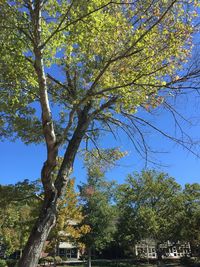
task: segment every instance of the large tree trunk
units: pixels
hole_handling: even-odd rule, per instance
[[[47,209],[45,214],[43,214],[42,218],[39,218],[37,222],[32,231],[26,246],[23,252],[23,255],[19,261],[18,266],[21,267],[33,267],[37,266],[38,260],[39,259],[44,245],[49,233],[51,229],[54,225],[56,220],[56,215],[54,207],[54,205],[52,205],[52,207],[48,209]]]
[[[88,114],[91,107],[92,106],[88,105],[82,111],[79,116],[78,124],[72,138],[69,143],[67,148],[57,177],[55,182],[51,186],[51,181],[48,177],[44,177],[48,174],[52,167],[48,165],[46,161],[42,170],[42,174],[44,180],[43,184],[45,189],[44,193],[45,197],[42,209],[41,210],[40,215],[32,231],[23,253],[22,258],[19,260],[18,267],[36,267],[42,251],[43,247],[51,229],[55,225],[57,212],[57,204],[59,199],[62,198],[65,193],[67,183],[69,179],[69,176],[72,170],[73,163],[77,152],[82,139],[88,127],[91,118]]]
[[[41,113],[42,117],[41,121],[42,125],[43,133],[47,150],[47,158],[42,169],[41,178],[44,190],[44,202],[38,219],[33,229],[23,252],[21,259],[19,260],[18,267],[36,267],[43,248],[49,234],[56,221],[58,200],[63,197],[65,193],[67,183],[72,170],[75,157],[81,142],[89,125],[90,121],[94,118],[96,114],[105,108],[109,107],[113,102],[114,98],[104,104],[98,109],[90,114],[91,109],[91,105],[90,101],[83,102],[77,109],[78,121],[75,127],[72,138],[69,142],[65,153],[64,158],[57,176],[56,180],[53,179],[52,174],[56,165],[56,160],[58,153],[59,146],[64,142],[67,136],[67,133],[71,125],[70,119],[65,129],[59,138],[57,138],[52,116],[48,93],[48,89],[45,71],[43,54],[44,42],[41,34],[42,32],[42,8],[45,1],[39,0],[32,1],[27,5],[30,13],[33,43],[34,63],[35,73],[38,79],[38,87],[39,99],[41,107]]]

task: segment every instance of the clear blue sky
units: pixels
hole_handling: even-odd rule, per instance
[[[46,154],[45,147],[41,145],[24,145],[21,141],[17,141],[14,143],[6,141],[1,143],[1,153],[0,160],[1,164],[0,179],[0,183],[3,184],[15,183],[26,178],[33,180],[40,177],[40,171]],[[151,133],[147,133],[145,136],[154,150],[157,150],[165,152],[160,154],[150,154],[153,158],[165,166],[155,166],[149,163],[148,167],[167,172],[176,179],[179,183],[183,184],[187,183],[200,182],[200,159],[199,159],[181,147],[167,140],[167,139],[152,131]],[[109,179],[114,179],[121,183],[128,173],[142,170],[146,164],[136,153],[130,140],[124,135],[120,134],[120,139],[115,142],[111,136],[104,136],[101,141],[102,146],[105,147],[112,145],[118,146],[123,150],[128,152],[128,156],[121,160],[117,166],[106,174]],[[186,124],[184,126],[188,133],[193,137],[200,140],[200,118],[200,98],[193,95],[189,97],[180,98],[177,102],[177,110],[193,121],[194,126],[190,127]],[[175,130],[173,121],[166,112],[157,111],[155,116],[150,119],[147,114],[143,115],[164,130],[170,133],[174,133]],[[85,180],[85,172],[79,156],[78,156],[75,163],[73,176],[75,176],[77,183]]]

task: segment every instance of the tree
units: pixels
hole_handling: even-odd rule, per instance
[[[90,231],[90,227],[82,222],[84,218],[82,208],[78,203],[78,195],[74,189],[74,179],[70,179],[68,183],[66,193],[62,200],[60,200],[58,210],[58,215],[55,227],[52,230],[48,239],[49,243],[46,249],[49,252],[55,257],[57,253],[59,247],[59,243],[69,241],[74,244],[79,245],[79,241],[81,237]],[[81,223],[82,227],[78,227]]]
[[[183,209],[182,209],[179,217],[179,221],[176,235],[178,239],[183,241],[186,242],[190,242],[191,248],[193,251],[193,248],[197,248],[199,244],[200,238],[200,188],[200,184],[194,183],[196,184],[186,184],[184,190],[183,188],[182,197]]]
[[[90,226],[90,231],[81,237],[81,241],[85,246],[87,250],[88,254],[88,267],[91,267],[91,254],[92,250],[101,250],[107,246],[113,239],[113,235],[115,231],[116,210],[115,209],[111,202],[113,197],[113,182],[108,182],[105,178],[105,174],[106,170],[115,164],[116,160],[120,159],[124,154],[117,149],[106,149],[101,151],[96,150],[86,153],[85,159],[85,163],[87,170],[87,182],[80,187],[81,195],[81,199],[84,217],[83,223]]]
[[[21,252],[24,248],[30,234],[32,228],[38,216],[38,211],[43,199],[43,193],[41,190],[41,185],[39,181],[31,182],[27,179],[14,185],[5,185],[0,186],[0,239],[6,248],[6,254],[8,255],[19,250]],[[74,179],[70,179],[67,186],[66,195],[59,201],[58,212],[58,218],[55,226],[48,240],[49,242],[46,248],[53,256],[56,256],[55,252],[57,252],[59,242],[69,240],[74,243],[78,244],[79,237],[89,231],[89,226],[83,224],[81,228],[77,228],[77,224],[81,223],[83,217],[81,208],[78,204],[78,195],[74,190]]]
[[[40,204],[41,206],[40,187],[38,181],[30,182],[27,180],[22,181],[14,185],[10,185],[0,186],[0,234],[1,242],[5,245],[6,249],[6,254],[9,255],[17,250],[22,251],[27,241],[32,227],[36,220],[38,216],[38,211]]]
[[[32,267],[36,266],[45,241],[50,231],[56,222],[56,216],[59,199],[64,196],[66,186],[73,168],[73,163],[81,142],[86,139],[92,140],[98,129],[112,130],[112,125],[117,125],[125,130],[131,138],[129,126],[123,128],[120,114],[132,120],[139,106],[156,106],[162,103],[167,88],[171,87],[177,72],[188,56],[191,45],[191,35],[193,31],[192,21],[194,14],[194,5],[198,4],[197,0],[187,2],[174,0],[117,1],[99,0],[84,1],[80,0],[63,1],[49,0],[20,0],[10,1],[3,0],[0,4],[0,26],[1,30],[0,47],[0,85],[1,89],[0,108],[0,117],[1,137],[21,138],[25,143],[36,142],[44,142],[47,149],[47,157],[41,171],[41,177],[44,189],[44,199],[38,220],[33,228],[29,239],[18,265],[22,267]],[[53,172],[56,165],[58,153],[62,150],[64,144],[65,149],[64,156],[56,180],[53,179]],[[135,117],[134,129],[138,130],[138,118]]]
[[[144,171],[140,174],[136,173],[128,176],[125,184],[119,186],[118,193],[118,209],[121,209],[118,225],[119,238],[124,245],[130,248],[139,241],[151,238],[157,241],[157,252],[159,256],[162,252],[160,250],[159,245],[169,240],[172,241],[178,241],[176,235],[179,228],[180,214],[184,211],[182,199],[182,194],[180,185],[176,183],[174,179],[167,174],[149,170],[151,171]]]

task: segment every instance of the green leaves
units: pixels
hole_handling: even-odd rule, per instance
[[[41,203],[40,194],[40,186],[38,181],[34,182],[30,182],[27,180],[25,180],[14,185],[0,186],[0,235],[1,239],[6,247],[6,253],[9,255],[17,250],[22,250],[27,240],[34,223],[38,215],[39,209]]]
[[[199,245],[200,235],[199,231],[200,221],[200,185],[196,183],[194,184],[186,184],[184,189],[183,191],[182,198],[183,202],[184,210],[182,213],[180,217],[180,225],[179,232],[178,232],[180,240],[189,240],[191,244],[192,247],[195,247],[198,243]]]
[[[113,197],[113,182],[107,182],[104,176],[107,169],[113,166],[115,162],[123,156],[123,153],[116,149],[104,150],[92,150],[91,153],[87,153],[85,159],[85,164],[87,169],[88,175],[87,182],[80,187],[82,204],[83,206],[83,213],[85,216],[83,221],[85,224],[90,226],[90,230],[87,234],[82,237],[82,241],[86,246],[88,248],[94,248],[100,250],[106,247],[113,239],[113,235],[116,229],[114,223],[116,216],[116,211],[114,207],[111,202]]]
[[[20,137],[28,142],[31,140],[26,135],[28,131],[24,129],[22,134],[22,128],[29,129],[29,137],[32,130],[33,130],[36,124],[34,123],[36,119],[34,116],[35,109],[29,105],[37,99],[37,81],[32,64],[26,59],[26,55],[28,54],[30,42],[23,33],[22,24],[27,22],[22,13],[17,11],[16,7],[11,6],[7,3],[0,3],[0,21],[1,19],[0,27],[1,31],[0,46],[0,116],[1,123],[0,134],[0,139],[11,136]],[[30,120],[33,119],[32,125],[30,125]]]
[[[121,2],[117,3],[104,0],[91,0],[86,3],[82,0],[64,1],[51,0],[42,5],[40,22],[41,26],[37,35],[35,27],[36,9],[21,1],[16,0],[14,5],[10,5],[8,1],[1,2],[0,23],[1,32],[0,55],[0,85],[2,92],[0,102],[0,108],[2,136],[14,132],[28,142],[41,141],[41,136],[31,139],[29,132],[37,127],[38,123],[33,113],[31,117],[29,113],[30,106],[39,99],[38,90],[38,78],[34,66],[37,36],[41,36],[39,46],[45,66],[45,71],[55,75],[55,80],[48,80],[48,90],[50,101],[53,105],[52,109],[59,134],[64,125],[68,121],[67,117],[72,108],[77,109],[92,101],[94,111],[113,97],[117,99],[112,104],[114,112],[120,113],[124,110],[131,113],[135,113],[138,107],[148,105],[148,97],[153,95],[156,97],[169,80],[180,70],[182,65],[187,59],[191,50],[191,36],[194,30],[192,22],[195,12],[196,1],[183,2],[161,1],[142,1],[138,0],[131,3]],[[24,119],[22,123],[14,118],[18,110],[23,110],[25,116],[36,122],[30,125],[29,120]],[[25,122],[30,131],[19,132]],[[65,120],[58,116],[57,107],[63,111],[59,114],[65,114]],[[4,118],[9,118],[7,125]],[[8,102],[7,107],[2,103]]]
[[[84,158],[85,164],[87,168],[89,178],[90,177],[103,177],[106,171],[115,166],[117,160],[119,160],[126,155],[126,152],[123,152],[118,149],[119,148],[114,148],[112,149],[99,149],[101,150],[94,149],[90,151],[84,151]]]
[[[189,242],[193,248],[198,244],[200,238],[199,233],[200,204],[199,197],[200,189],[199,184],[186,184],[183,190],[175,180],[167,175],[167,174],[149,170],[150,171],[144,171],[140,174],[136,173],[129,175],[125,183],[118,187],[117,204],[120,211],[118,223],[118,238],[123,245],[127,247],[147,238],[152,238],[159,243],[157,244],[165,242],[168,240],[174,242],[180,241]]]
[[[178,226],[178,213],[183,207],[181,200],[181,189],[174,179],[163,173],[158,173],[154,171],[144,171],[140,174],[129,175],[126,183],[119,187],[117,200],[119,209],[122,210],[119,221],[119,234],[122,241],[126,242],[128,236],[129,241],[131,244],[146,238],[153,238],[161,242],[176,239],[175,230]]]

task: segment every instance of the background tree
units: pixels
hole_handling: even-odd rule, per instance
[[[77,246],[80,246],[79,241],[82,235],[84,235],[90,231],[90,227],[82,222],[84,218],[82,208],[78,203],[78,193],[75,192],[74,187],[74,179],[70,179],[67,186],[66,194],[63,198],[59,203],[58,212],[56,224],[52,230],[48,239],[49,243],[45,250],[55,257],[58,251],[60,242],[69,242]],[[81,227],[78,227],[81,223]]]
[[[144,171],[140,174],[136,173],[128,176],[125,184],[119,186],[118,193],[118,209],[121,210],[118,222],[118,231],[119,239],[125,247],[133,248],[134,244],[144,239],[153,238],[157,243],[157,252],[158,256],[163,252],[159,250],[159,244],[168,241],[178,241],[176,235],[179,225],[180,214],[183,210],[183,205],[180,185],[176,183],[174,179],[167,174],[149,170],[150,171]]]
[[[0,185],[0,232],[1,242],[5,245],[6,249],[6,254],[9,255],[16,251],[22,251],[31,231],[31,229],[36,220],[38,216],[38,210],[41,204],[42,200],[41,195],[40,186],[38,181],[34,182],[30,182],[27,179],[14,185]]]
[[[191,47],[191,35],[194,31],[193,22],[195,6],[198,1],[157,0],[133,1],[129,2],[125,1],[91,0],[86,2],[82,0],[61,1],[29,0],[16,0],[11,2],[4,0],[0,4],[0,27],[1,31],[0,46],[0,86],[1,90],[0,105],[0,117],[1,137],[20,137],[25,143],[36,142],[44,142],[47,149],[47,157],[41,171],[41,177],[44,189],[44,199],[39,217],[32,231],[19,263],[19,267],[32,267],[36,266],[45,241],[51,229],[55,225],[58,202],[64,196],[67,183],[73,168],[74,160],[81,142],[85,138],[91,140],[98,129],[112,130],[112,124],[121,128],[131,137],[130,131],[137,130],[142,139],[138,125],[142,122],[134,115],[140,106],[156,106],[162,103],[164,98],[170,93],[166,88],[171,88],[177,74],[187,58]],[[53,178],[53,172],[57,162],[57,157],[65,144],[64,156],[56,179]],[[131,121],[132,128],[122,120],[120,114]],[[139,141],[135,148],[141,147]]]
[[[117,162],[115,161],[119,159],[125,154],[116,149],[106,149],[104,150],[92,150],[91,152],[87,152],[85,158],[85,163],[87,170],[87,182],[80,187],[81,193],[81,199],[84,217],[83,222],[90,227],[90,231],[81,237],[81,242],[84,243],[87,250],[88,258],[88,267],[91,267],[91,252],[95,250],[101,250],[107,246],[113,239],[113,235],[116,229],[115,226],[116,215],[116,211],[112,203],[113,193],[113,182],[106,181],[105,176],[105,172]]]
[[[199,232],[200,226],[200,184],[194,183],[196,184],[186,184],[182,194],[183,199],[182,201],[183,205],[183,209],[181,211],[179,218],[179,224],[178,226],[176,235],[178,239],[183,241],[186,242],[190,242],[190,244],[192,252],[198,247],[200,239],[200,230]]]

